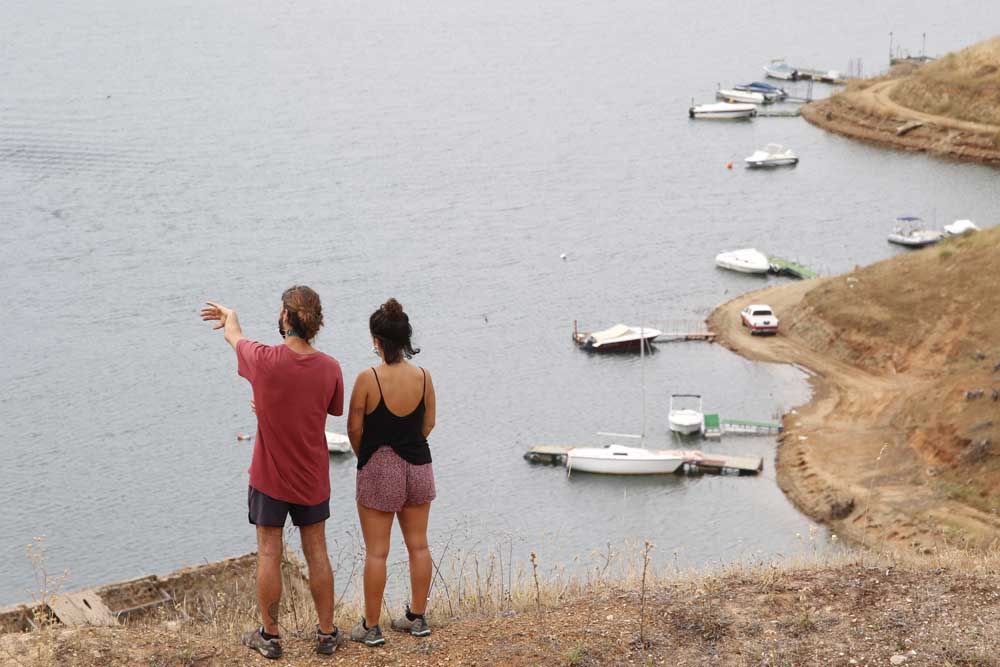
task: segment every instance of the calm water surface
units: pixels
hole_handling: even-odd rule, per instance
[[[651,539],[658,559],[692,565],[797,552],[812,524],[789,505],[773,481],[773,440],[731,438],[710,449],[766,457],[765,473],[757,478],[604,479],[528,465],[520,457],[533,443],[592,443],[598,430],[636,432],[645,420],[651,443],[667,443],[666,410],[670,392],[702,392],[708,408],[728,416],[763,419],[808,397],[805,378],[795,369],[750,363],[715,345],[665,345],[651,358],[587,356],[568,342],[573,318],[586,327],[699,319],[728,297],[772,282],[717,271],[711,259],[721,250],[754,245],[833,273],[892,255],[883,238],[895,214],[915,213],[944,223],[963,216],[992,225],[1000,216],[995,170],[880,150],[831,136],[792,118],[723,125],[686,119],[689,102],[710,100],[716,85],[756,79],[768,58],[845,69],[849,58],[861,58],[869,71],[883,68],[889,30],[913,48],[926,30],[932,52],[945,51],[985,37],[1000,17],[996,2],[936,3],[776,3],[530,2],[240,3],[224,0],[131,3],[7,2],[0,30],[0,187],[1,485],[5,505],[0,526],[0,604],[27,598],[33,584],[23,546],[38,534],[48,536],[50,570],[72,569],[69,586],[87,585],[246,552],[255,546],[244,508],[249,446],[234,435],[254,428],[246,386],[224,341],[196,318],[198,305],[209,297],[237,308],[248,335],[273,342],[279,293],[300,281],[322,293],[328,323],[317,344],[340,359],[350,377],[373,362],[365,323],[372,308],[392,294],[408,308],[439,392],[439,425],[432,438],[439,493],[431,524],[436,545],[458,533],[466,545],[508,544],[519,561],[534,549],[547,568],[606,544]],[[352,461],[332,461],[334,538],[342,546],[356,536]],[[798,168],[771,174],[723,168],[771,140],[793,146],[803,158]]]

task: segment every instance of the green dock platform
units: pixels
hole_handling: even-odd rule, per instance
[[[771,267],[771,271],[776,274],[792,277],[798,279],[810,279],[819,276],[816,272],[803,265],[793,261],[778,257],[768,257]]]

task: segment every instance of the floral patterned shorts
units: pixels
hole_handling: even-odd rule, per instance
[[[436,496],[433,472],[431,464],[414,465],[404,460],[389,446],[383,446],[378,449],[357,473],[356,482],[356,500],[362,506],[384,512],[398,512],[407,506],[421,505],[432,501]]]

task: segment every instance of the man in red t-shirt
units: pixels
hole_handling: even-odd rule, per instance
[[[258,542],[257,591],[263,626],[242,636],[243,643],[269,658],[281,657],[279,610],[281,591],[282,530],[288,515],[300,530],[302,546],[309,570],[309,583],[319,619],[316,640],[316,652],[332,654],[341,641],[341,633],[333,624],[334,589],[325,536],[325,521],[330,515],[329,460],[325,434],[326,415],[343,415],[344,383],[339,362],[309,344],[323,324],[319,296],[307,286],[294,286],[283,293],[278,325],[284,344],[268,346],[243,336],[235,311],[210,301],[201,311],[202,320],[219,322],[214,329],[224,328],[226,341],[236,350],[239,375],[250,381],[258,424],[249,475],[248,504],[250,523],[256,525]]]

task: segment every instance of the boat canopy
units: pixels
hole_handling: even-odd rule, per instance
[[[591,336],[594,340],[595,343],[601,344],[613,339],[620,338],[629,334],[631,330],[626,324],[617,324],[605,330],[592,333]]]

